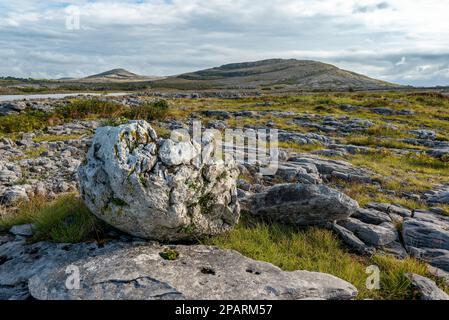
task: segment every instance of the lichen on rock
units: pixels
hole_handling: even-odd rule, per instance
[[[81,195],[86,204],[96,216],[117,228],[135,236],[151,239],[167,241],[183,240],[205,235],[215,235],[228,231],[238,222],[240,209],[237,200],[236,181],[238,170],[234,162],[208,158],[206,162],[201,161],[201,150],[209,150],[212,142],[209,138],[203,140],[202,146],[191,140],[159,139],[152,127],[146,121],[131,121],[130,123],[116,127],[104,127],[97,130],[88,154],[86,163],[79,167],[78,174]],[[208,198],[207,204],[199,200]]]

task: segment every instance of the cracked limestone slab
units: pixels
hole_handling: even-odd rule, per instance
[[[332,275],[306,271],[285,272],[269,263],[252,260],[234,251],[205,246],[170,246],[170,250],[176,251],[178,257],[174,260],[164,260],[160,254],[168,248],[160,245],[130,244],[123,247],[112,248],[94,256],[82,256],[72,260],[68,251],[68,260],[35,274],[30,280],[28,284],[31,295],[37,299],[63,300],[72,299],[87,299],[91,300],[106,299],[118,300],[125,299],[214,299],[222,300],[255,299],[281,300],[300,299],[350,299],[356,296],[357,290],[353,285]],[[66,284],[67,277],[66,268],[71,264],[79,268],[80,280],[80,289],[68,290]]]

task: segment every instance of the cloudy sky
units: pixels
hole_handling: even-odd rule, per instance
[[[42,78],[81,77],[119,67],[144,75],[170,75],[235,62],[250,61],[268,58],[292,58],[318,60],[377,78],[402,84],[423,85],[449,85],[449,0],[198,0],[140,0],[116,1],[96,0],[62,1],[0,0],[0,75]]]

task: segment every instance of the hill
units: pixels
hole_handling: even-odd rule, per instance
[[[131,82],[150,81],[158,79],[162,79],[160,77],[144,76],[136,74],[121,68],[118,68],[101,73],[89,76],[78,80],[80,82],[90,82],[94,83],[105,82]]]
[[[314,61],[290,59],[272,59],[260,61],[228,64],[219,67],[178,75],[157,81],[153,84],[158,87],[167,87],[193,89],[219,88],[224,89],[263,89],[267,90],[274,89],[299,90],[334,90],[361,89],[368,90],[401,87],[398,85],[375,79],[349,71],[344,70],[332,65]]]

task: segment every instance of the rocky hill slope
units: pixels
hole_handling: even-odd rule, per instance
[[[93,75],[77,80],[77,81],[84,82],[100,83],[105,82],[132,82],[149,81],[161,78],[149,76],[144,76],[136,74],[121,68],[117,68],[119,69],[114,69],[101,73]]]
[[[270,59],[260,61],[229,64],[209,69],[183,74],[165,79],[157,83],[157,86],[165,86],[199,88],[218,88],[261,89],[267,90],[280,89],[309,90],[337,90],[360,89],[366,90],[399,87],[398,85],[371,78],[352,72],[340,69],[335,66],[315,61],[288,59]]]

